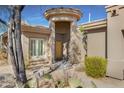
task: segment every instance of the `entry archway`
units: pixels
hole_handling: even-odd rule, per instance
[[[67,56],[71,56],[69,52],[70,51],[72,51],[68,48],[70,47],[70,42],[72,41],[71,37],[71,33],[72,31],[76,31],[76,23],[80,18],[82,14],[81,14],[80,10],[71,8],[51,8],[53,9],[49,9],[44,13],[45,17],[49,22],[49,27],[51,30],[50,43],[50,47],[51,53],[50,51],[51,57],[51,59],[50,59],[52,63],[53,63],[59,60],[67,60],[70,58]]]

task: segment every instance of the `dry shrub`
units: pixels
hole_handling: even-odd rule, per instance
[[[6,63],[7,61],[7,54],[5,50],[1,49],[0,50],[0,64]]]

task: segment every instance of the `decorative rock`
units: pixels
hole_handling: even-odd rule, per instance
[[[69,61],[73,64],[75,64],[83,62],[84,58],[85,53],[86,54],[84,49],[83,46],[82,39],[82,35],[78,30],[74,29],[71,33],[71,37],[72,37],[70,42],[69,49]]]
[[[16,86],[14,80],[15,82],[15,80],[12,74],[7,73],[5,74],[0,74],[0,87],[3,88],[12,88]]]
[[[51,80],[45,79],[41,79],[43,80],[40,80],[39,84],[39,88],[54,88],[55,86],[54,87],[54,82],[50,79]]]
[[[28,84],[30,87],[31,88],[37,88],[38,86],[38,80],[34,75],[28,82]]]
[[[51,73],[51,74],[53,78],[54,81],[64,80],[65,79],[65,75],[63,70],[58,70]]]
[[[69,86],[72,88],[83,87],[83,85],[81,81],[79,79],[75,78],[69,78],[68,82],[69,80]]]
[[[0,81],[5,79],[5,76],[0,76]]]

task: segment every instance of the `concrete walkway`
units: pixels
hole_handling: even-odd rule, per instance
[[[93,82],[96,86],[98,88],[124,88],[124,80],[120,80],[109,77],[99,78],[95,79],[86,75],[85,71],[84,73],[83,71],[81,75],[82,75],[82,79],[84,76],[86,79],[86,76],[88,81],[89,80]]]
[[[109,77],[104,77],[106,78],[98,79],[90,79],[93,80],[97,87],[102,88],[124,88],[124,80],[120,80]]]

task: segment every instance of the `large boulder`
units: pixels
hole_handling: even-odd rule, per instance
[[[71,38],[69,48],[69,61],[73,64],[74,64],[77,63],[75,64],[80,63],[84,61],[85,54],[86,54],[83,46],[82,39],[83,38],[81,33],[77,30],[76,31],[72,31],[71,34]]]

